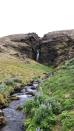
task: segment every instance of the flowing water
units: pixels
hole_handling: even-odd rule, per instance
[[[37,92],[38,84],[39,86],[39,81],[37,82],[34,81],[32,85],[29,85],[23,88],[20,93],[16,93],[12,96],[20,98],[17,100],[13,100],[9,105],[10,106],[4,109],[3,110],[6,120],[6,124],[2,129],[1,127],[0,131],[24,131],[23,126],[23,122],[25,118],[25,114],[21,111],[17,110],[18,107],[22,107],[26,100],[31,99],[32,99],[36,92]],[[51,73],[53,72],[49,73],[47,77],[40,81],[40,84],[43,80],[44,81],[48,78],[54,75]],[[39,129],[37,129],[37,131],[41,130]]]
[[[22,107],[26,100],[31,99],[32,99],[32,95],[29,94],[33,94],[36,93],[36,89],[38,85],[38,83],[35,83],[34,85],[34,82],[32,86],[27,86],[25,91],[25,88],[20,91],[22,92],[14,94],[14,96],[18,97],[20,99],[16,100],[14,100],[8,105],[10,106],[4,109],[3,110],[6,120],[6,124],[2,129],[1,127],[0,131],[23,131],[24,130],[23,127],[23,122],[25,118],[25,114],[21,111],[17,110],[18,107]]]
[[[36,61],[40,60],[39,59],[39,55],[40,56],[39,50],[37,50],[36,57]]]

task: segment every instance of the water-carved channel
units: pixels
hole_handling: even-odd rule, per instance
[[[0,131],[23,131],[23,120],[25,119],[25,115],[21,110],[17,110],[18,107],[22,107],[26,100],[31,99],[32,99],[33,95],[35,95],[36,91],[37,93],[38,82],[33,82],[32,85],[29,85],[23,88],[20,93],[17,93],[12,96],[13,97],[19,98],[17,100],[13,100],[9,105],[7,108],[3,109],[4,114],[6,119],[6,124],[2,129],[1,127]]]

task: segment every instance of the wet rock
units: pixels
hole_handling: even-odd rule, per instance
[[[36,96],[35,95],[35,93],[30,91],[25,93],[27,94],[26,95]]]
[[[6,123],[6,122],[3,111],[1,109],[0,112],[0,128],[4,126]]]
[[[23,107],[19,106],[16,108],[17,111],[21,111]]]
[[[21,90],[21,93],[25,93],[26,89],[25,91],[26,88],[25,88]]]
[[[36,90],[36,87],[35,86],[31,86],[32,91],[33,90]]]
[[[30,86],[26,88],[25,89],[27,95],[31,95],[34,96],[36,92],[35,88],[33,91],[32,87],[34,86]]]
[[[10,100],[19,100],[19,97],[17,96],[12,96],[11,95]]]

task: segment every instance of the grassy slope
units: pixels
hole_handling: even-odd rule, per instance
[[[3,84],[0,85],[0,103],[3,103],[7,101],[4,101],[6,98],[10,93],[13,89],[13,85],[6,86],[3,82],[4,81],[7,79],[10,79],[11,77],[15,77],[13,78],[17,77],[23,81],[21,82],[25,84],[34,78],[35,77],[43,76],[43,73],[45,73],[49,71],[49,68],[40,64],[39,64],[32,60],[28,59],[24,61],[21,60],[17,58],[9,56],[10,55],[6,56],[8,55],[2,55],[0,58],[0,80]],[[4,98],[3,96],[4,94]]]
[[[13,57],[1,57],[0,60],[0,81],[11,77],[12,76],[18,76],[25,82],[33,78],[34,77],[40,76],[41,75],[45,72],[48,72],[49,70],[49,68],[40,64],[39,64],[32,60],[29,60],[29,59],[25,61],[23,61]]]
[[[58,68],[52,77],[47,80],[42,84],[40,85],[39,92],[40,90],[42,95],[41,98],[35,98],[34,101],[32,101],[28,103],[24,106],[24,111],[30,113],[30,115],[28,115],[27,119],[26,128],[27,126],[27,131],[34,130],[32,129],[34,128],[39,127],[43,130],[41,131],[50,131],[48,130],[55,131],[73,131],[74,129],[74,59],[67,61],[66,62],[66,63]],[[28,111],[30,110],[30,112]],[[46,114],[47,112],[47,116]],[[38,115],[39,113],[39,117]],[[44,115],[44,119],[43,117]],[[33,128],[31,129],[29,128]],[[29,110],[28,109],[29,107]]]
[[[74,127],[73,129],[74,123],[74,59],[67,61],[64,66],[59,67],[57,71],[56,71],[54,76],[46,81],[47,82],[43,83],[42,88],[44,95],[46,94],[47,96],[54,97],[54,99],[58,100],[61,104],[62,108],[61,106],[62,110],[61,115],[57,116],[59,117],[60,124],[61,122],[61,127],[59,127],[59,124],[56,125],[54,129],[54,130],[59,131],[59,130],[66,131],[73,131]]]

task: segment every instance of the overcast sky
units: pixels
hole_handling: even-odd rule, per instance
[[[11,34],[22,33],[35,32],[39,34],[41,36],[46,33],[50,31],[58,30],[69,29],[74,29],[74,0],[0,0],[0,36],[3,36]]]

